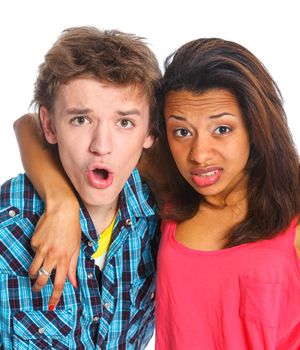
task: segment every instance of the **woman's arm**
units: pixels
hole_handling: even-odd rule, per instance
[[[70,281],[75,288],[77,286],[76,271],[76,267],[80,246],[81,232],[79,218],[79,205],[70,183],[69,183],[56,153],[46,146],[46,141],[44,141],[37,118],[31,114],[26,114],[14,123],[14,127],[20,151],[22,162],[26,173],[41,197],[45,202],[45,211],[38,224],[31,242],[33,248],[36,254],[29,270],[30,277],[36,277],[41,266],[43,266],[46,271],[51,272],[55,267],[56,271],[53,291],[49,301],[49,308],[52,309],[58,302],[60,298],[67,274]],[[47,282],[49,276],[41,275],[37,277],[33,289],[35,291],[39,291]]]

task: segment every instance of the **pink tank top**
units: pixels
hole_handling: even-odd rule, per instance
[[[259,241],[217,251],[200,251],[187,248],[175,240],[176,223],[171,221],[162,222],[162,238],[159,250],[158,259],[157,291],[156,302],[156,350],[275,350],[300,350],[300,263],[294,245],[297,220],[293,220],[289,228],[272,239]]]

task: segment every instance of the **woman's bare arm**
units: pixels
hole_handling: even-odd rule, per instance
[[[20,151],[22,162],[26,173],[41,197],[45,202],[45,211],[38,224],[31,242],[36,254],[29,270],[30,277],[37,276],[39,268],[43,266],[46,271],[51,272],[54,268],[56,269],[54,285],[53,291],[49,301],[49,308],[52,309],[58,302],[60,298],[67,274],[70,281],[75,287],[77,286],[76,271],[77,258],[79,253],[81,234],[79,219],[79,205],[71,185],[68,181],[59,161],[57,154],[48,147],[43,139],[39,124],[36,117],[30,113],[20,118],[14,123],[14,127]],[[36,280],[32,290],[38,291],[47,283],[48,277],[45,275],[39,275]]]

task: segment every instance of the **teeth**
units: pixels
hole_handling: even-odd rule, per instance
[[[213,171],[205,173],[204,173],[199,176],[203,177],[208,177],[213,175],[217,173],[217,171]]]

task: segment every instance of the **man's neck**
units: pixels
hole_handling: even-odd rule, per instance
[[[115,216],[118,206],[118,198],[116,201],[108,205],[100,206],[92,206],[86,205],[86,207],[99,234],[100,234],[110,225],[112,221]]]

